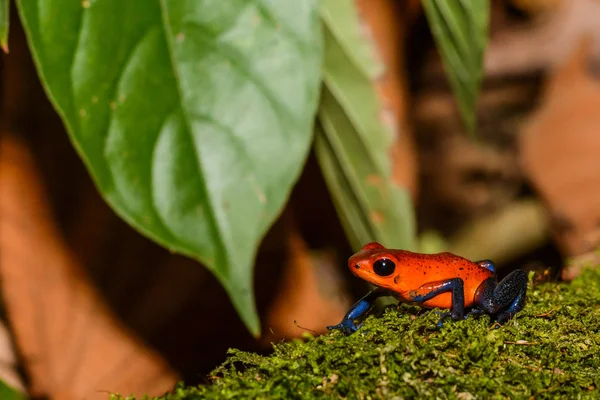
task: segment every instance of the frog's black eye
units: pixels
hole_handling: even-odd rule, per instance
[[[383,258],[378,260],[374,262],[373,266],[373,270],[377,275],[382,276],[387,276],[391,275],[394,271],[395,270],[395,266],[394,262],[388,259]]]

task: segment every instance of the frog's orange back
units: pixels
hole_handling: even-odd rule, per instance
[[[492,271],[464,258],[451,253],[423,254],[402,250],[393,250],[387,249],[377,243],[370,243],[349,259],[349,267],[355,275],[375,285],[394,292],[402,301],[411,301],[411,293],[432,282],[443,281],[454,278],[462,278],[464,284],[465,306],[468,307],[472,305],[475,292],[481,283],[486,279],[495,275]],[[423,303],[423,306],[431,307],[450,308],[452,304],[450,292],[439,295]],[[395,267],[391,273],[384,272],[381,276],[381,266],[386,262],[381,260],[391,261]]]

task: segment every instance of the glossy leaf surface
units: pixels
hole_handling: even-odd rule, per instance
[[[90,1],[52,0],[20,0],[18,6],[39,73],[52,102],[60,114],[74,144],[106,200],[121,217],[145,235],[173,251],[193,257],[210,269],[221,281],[246,324],[255,335],[260,330],[255,308],[252,282],[254,257],[260,240],[279,213],[299,175],[310,145],[320,83],[321,37],[316,0],[297,1],[285,0],[234,1],[208,0],[104,0]]]

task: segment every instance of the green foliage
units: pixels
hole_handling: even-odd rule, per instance
[[[423,0],[422,2],[429,24],[442,58],[446,72],[457,100],[463,121],[468,131],[473,134],[476,130],[476,104],[483,72],[483,58],[488,39],[488,31],[490,8],[490,0],[457,0],[453,1],[441,0]]]
[[[260,330],[254,303],[252,276],[255,253],[260,240],[280,211],[301,170],[311,144],[313,124],[318,101],[322,50],[317,1],[275,1],[115,0],[93,1],[49,0],[21,0],[17,3],[39,74],[74,143],[101,192],[117,214],[142,233],[167,248],[199,260],[214,273],[226,289],[245,323],[256,336]]]
[[[600,269],[586,272],[570,284],[545,283],[529,289],[526,307],[516,318],[498,329],[492,329],[489,316],[457,322],[447,321],[440,331],[434,329],[438,316],[414,306],[388,307],[378,315],[370,315],[357,335],[343,336],[340,332],[274,345],[274,353],[268,357],[231,349],[228,360],[212,372],[212,383],[197,387],[178,387],[161,400],[250,398],[257,399],[317,398],[437,398],[442,399],[509,398],[513,399],[598,398],[600,394]]]
[[[352,246],[356,250],[369,241],[379,241],[389,247],[413,249],[414,229],[414,217],[411,201],[407,190],[391,183],[391,146],[394,133],[381,122],[381,106],[374,87],[374,81],[381,72],[382,66],[375,60],[372,45],[361,32],[356,7],[352,2],[337,0],[322,0],[320,9],[323,23],[325,50],[323,73],[323,85],[315,141],[316,154],[342,223]]]
[[[414,249],[414,215],[408,192],[390,181],[392,130],[382,122],[380,104],[372,84],[384,68],[374,57],[373,44],[362,34],[355,4],[344,0],[301,1],[133,0],[123,1],[17,0],[17,5],[42,83],[66,126],[73,143],[104,198],[120,217],[146,236],[170,250],[197,259],[210,269],[225,287],[244,322],[255,336],[260,333],[252,285],[253,264],[259,241],[280,212],[302,168],[309,149],[321,86],[321,99],[316,126],[315,151],[343,225],[355,250],[368,241],[377,240],[389,247]],[[471,129],[474,125],[474,108],[481,76],[483,51],[486,45],[488,1],[424,1],[425,9],[440,47],[464,117]],[[8,25],[8,0],[0,0],[0,42],[6,44]]]
[[[26,400],[28,397],[24,394],[12,387],[8,385],[0,379],[0,399],[5,400]]]
[[[8,51],[8,44],[9,24],[10,4],[9,0],[0,0],[0,46],[6,54]]]

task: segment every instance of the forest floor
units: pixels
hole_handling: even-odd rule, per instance
[[[526,307],[512,320],[497,330],[486,315],[457,322],[447,320],[441,330],[436,330],[437,314],[412,306],[390,306],[367,317],[363,327],[355,334],[347,336],[338,331],[316,337],[307,335],[301,340],[275,344],[273,353],[265,356],[232,349],[226,362],[213,371],[210,384],[197,387],[178,386],[173,392],[164,396],[161,400],[251,398],[256,399],[342,398],[355,399],[382,399],[426,398],[449,399],[507,398],[514,399],[575,398],[600,398],[600,269],[584,271],[582,275],[570,283],[549,283],[533,284],[531,278]]]

